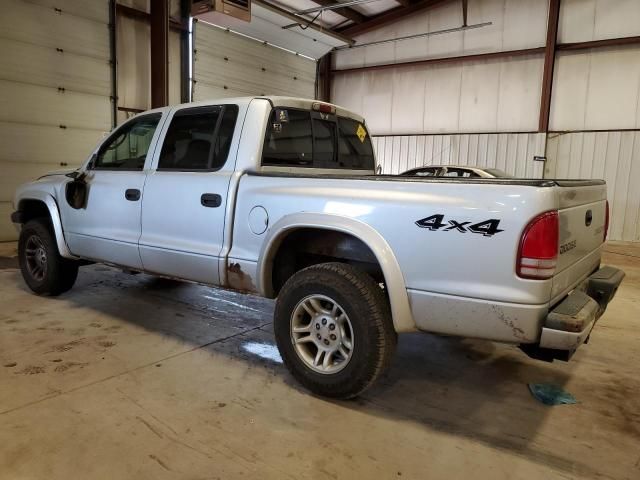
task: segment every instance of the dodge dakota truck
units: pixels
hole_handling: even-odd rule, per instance
[[[601,250],[607,234],[608,214],[605,182],[596,180],[411,177],[378,175],[370,136],[363,117],[331,104],[287,97],[254,97],[202,102],[148,111],[129,119],[101,142],[77,171],[47,175],[17,189],[12,220],[20,228],[19,261],[25,283],[38,295],[58,295],[72,288],[81,265],[97,261],[129,271],[169,277],[275,298],[274,333],[283,361],[294,377],[313,393],[339,398],[355,397],[372,384],[390,363],[399,333],[419,331],[517,344],[532,358],[566,360],[586,341],[623,278],[624,272],[601,264]]]

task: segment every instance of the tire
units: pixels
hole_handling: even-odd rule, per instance
[[[337,263],[326,263],[305,268],[289,278],[278,295],[274,316],[274,328],[277,345],[284,363],[293,376],[306,388],[316,394],[327,397],[345,399],[356,397],[370,387],[389,365],[395,350],[397,336],[392,324],[388,300],[379,285],[367,274],[347,264]],[[318,353],[326,348],[323,354]]]
[[[60,256],[54,236],[51,230],[50,222],[46,219],[35,219],[28,222],[22,227],[19,239],[18,250],[19,264],[23,278],[28,286],[35,294],[42,295],[57,296],[71,289],[75,283],[78,273],[78,263]]]

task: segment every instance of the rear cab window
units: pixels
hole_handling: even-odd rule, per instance
[[[364,124],[356,120],[331,114],[313,111],[285,108],[273,108],[269,119],[263,149],[262,165],[268,166],[355,170],[375,170],[375,161],[370,136]]]

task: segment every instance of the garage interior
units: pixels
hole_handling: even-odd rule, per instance
[[[4,0],[0,27],[0,387],[0,478],[327,478],[577,478],[635,479],[640,477],[640,381],[636,369],[640,356],[640,4],[635,0],[263,0],[225,2],[242,11],[233,16],[214,9],[216,3],[185,0]],[[218,98],[268,95],[306,97],[337,104],[365,116],[382,174],[396,174],[425,165],[467,165],[500,169],[515,177],[606,179],[611,217],[602,263],[624,269],[626,278],[590,340],[570,362],[547,363],[527,358],[516,346],[420,334],[401,334],[394,362],[381,381],[354,401],[332,401],[308,394],[286,371],[273,340],[273,301],[210,287],[127,273],[101,264],[82,267],[75,289],[57,298],[33,296],[21,278],[17,258],[17,231],[10,219],[16,187],[50,171],[80,167],[97,143],[122,122],[150,108]],[[534,400],[526,385],[538,382],[556,384],[576,397],[577,404],[549,407]]]

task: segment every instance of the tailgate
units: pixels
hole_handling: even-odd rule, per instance
[[[591,273],[600,264],[600,248],[604,241],[607,206],[606,201],[606,184],[602,182],[558,181],[559,201],[559,247],[556,274],[553,280],[552,301],[557,300],[557,296],[564,294]]]

